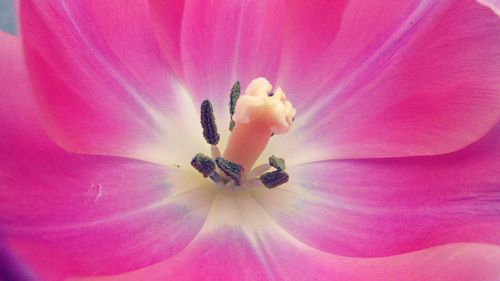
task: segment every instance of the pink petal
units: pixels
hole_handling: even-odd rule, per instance
[[[254,192],[254,196],[271,215],[294,237],[315,248],[336,254],[358,256],[374,256],[391,255],[451,242],[480,242],[500,244],[500,161],[500,125],[478,142],[462,150],[448,155],[364,160],[343,160],[319,162],[289,168],[290,184],[272,191],[261,189]]]
[[[20,41],[17,37],[4,32],[0,31],[0,69],[0,85],[4,85],[0,89],[1,98],[0,111],[0,147],[7,147],[16,143],[19,134],[25,141],[29,140],[35,143],[47,143],[46,135],[40,127],[40,124],[36,118],[38,116],[36,106],[32,99],[30,84],[23,60],[23,56]],[[26,122],[18,122],[23,120]]]
[[[314,59],[305,59],[312,62],[301,64],[304,68],[297,67],[297,76],[286,66],[290,74],[279,79],[289,98],[297,104],[298,112],[297,121],[306,124],[296,133],[308,136],[301,145],[313,144],[324,151],[310,160],[440,154],[457,150],[475,141],[485,134],[500,119],[500,85],[498,81],[500,74],[500,20],[487,8],[473,1],[416,1],[381,2],[376,5],[366,5],[365,1],[351,1],[344,7],[341,2],[335,8],[344,10],[337,34],[327,34],[328,40],[318,39],[323,33],[317,32],[310,36],[322,46],[329,42],[329,46],[319,50]],[[290,53],[297,57],[303,52],[306,58],[315,56],[301,50],[308,49],[307,45],[297,49],[283,49],[285,54]],[[282,59],[283,63],[295,65],[287,59]],[[301,40],[293,37],[294,42]]]
[[[22,2],[20,7],[21,27],[28,67],[34,81],[38,100],[44,111],[44,124],[53,138],[66,149],[77,152],[131,156],[157,162],[152,155],[160,153],[151,150],[163,149],[162,153],[173,159],[179,148],[175,148],[179,138],[194,139],[188,136],[189,128],[182,130],[175,127],[186,128],[185,115],[196,111],[189,97],[172,78],[172,74],[163,59],[149,23],[147,2],[141,1],[60,1],[44,2],[27,0]]]
[[[263,76],[272,81],[276,79],[282,42],[283,16],[283,1],[252,1],[248,2],[234,1],[196,1],[192,0],[175,2],[156,0],[151,2],[152,19],[164,53],[168,60],[178,72],[182,74],[193,95],[200,101],[207,98],[221,100],[220,106],[226,106],[231,87],[238,79],[244,86],[256,77]]]
[[[182,20],[183,21],[185,0],[168,1],[158,0],[150,0],[150,6],[151,20],[157,36],[157,39],[161,47],[168,62],[178,75],[182,77],[181,44]]]
[[[203,238],[190,245],[185,251],[169,260],[160,263],[134,272],[107,278],[91,278],[91,280],[190,280],[267,280],[265,266],[255,252],[248,238],[240,231],[226,229]]]
[[[0,217],[2,234],[16,254],[28,263],[33,270],[45,280],[57,280],[69,275],[87,275],[117,273],[138,268],[161,260],[178,252],[189,243],[201,227],[213,196],[209,189],[199,189],[201,183],[190,175],[179,178],[179,172],[143,162],[111,157],[75,155],[53,149],[41,148],[30,149],[28,143],[9,150],[0,164],[0,180],[3,184],[1,191]]]
[[[0,124],[1,132],[0,145],[2,149],[0,165],[0,247],[5,248],[4,241],[17,257],[25,261],[34,272],[45,280],[56,280],[67,275],[117,273],[151,264],[176,253],[188,244],[197,233],[203,223],[213,196],[210,189],[197,189],[202,183],[196,177],[165,167],[135,160],[115,157],[79,155],[65,152],[50,141],[40,125],[39,116],[30,93],[19,41],[11,35],[0,33],[0,80],[5,87],[1,88]]]
[[[70,280],[238,280],[344,280],[348,281],[365,280],[494,280],[500,276],[500,247],[491,245],[471,244],[452,244],[423,250],[402,255],[378,258],[355,258],[333,255],[318,251],[296,240],[275,224],[271,220],[255,201],[245,197],[242,193],[236,194],[232,192],[234,205],[239,207],[236,213],[227,214],[227,201],[216,199],[214,204],[220,209],[213,208],[207,222],[197,238],[179,254],[157,264],[124,274],[104,277],[88,278],[75,278]],[[230,221],[231,225],[221,226]]]
[[[213,196],[209,189],[201,188],[197,179],[176,178],[179,172],[167,170],[163,167],[136,161],[109,157],[72,155],[64,152],[41,154],[36,158],[30,150],[16,160],[10,154],[6,162],[0,164],[2,171],[1,181],[9,185],[2,187],[2,203],[0,209],[0,226],[10,245],[23,259],[27,260],[37,273],[48,280],[70,275],[117,273],[141,267],[161,260],[178,252],[189,243],[201,227]]]
[[[304,110],[311,106],[318,98],[327,94],[331,96],[336,93],[329,91],[325,91],[325,86],[332,83],[337,83],[352,72],[380,46],[412,12],[416,5],[415,1],[405,0],[395,2],[381,1],[367,5],[365,1],[352,0],[348,1],[336,0],[338,1],[315,1],[313,5],[303,1],[287,1],[286,25],[283,52],[280,69],[279,82],[289,96],[296,96],[296,103],[300,109]]]
[[[104,281],[108,280],[119,281],[148,280],[177,280],[181,281],[196,280],[288,280],[383,281],[398,281],[402,280],[415,281],[469,281],[473,280],[496,281],[500,275],[500,247],[477,244],[454,244],[427,249],[402,255],[379,258],[353,258],[331,255],[281,241],[276,237],[262,242],[257,249],[247,240],[240,238],[238,233],[223,232],[217,237],[208,237],[192,245],[181,254],[163,262],[127,274],[89,278],[74,278],[69,280]],[[231,251],[238,248],[239,252]],[[224,240],[218,239],[223,235]]]

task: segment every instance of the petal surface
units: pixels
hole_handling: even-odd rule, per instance
[[[499,263],[500,247],[482,244],[452,244],[423,250],[402,255],[379,258],[353,258],[334,255],[318,251],[299,242],[274,223],[268,215],[249,194],[234,193],[219,193],[205,225],[199,235],[192,243],[176,256],[154,265],[121,275],[90,278],[76,278],[71,280],[248,280],[416,280],[496,280],[500,275]]]
[[[51,137],[67,150],[87,153],[126,156],[162,163],[184,160],[179,152],[179,145],[188,150],[197,144],[189,142],[196,138],[190,135],[199,126],[194,118],[196,111],[188,94],[176,82],[172,73],[162,57],[157,42],[150,26],[147,1],[60,1],[44,2],[27,0],[20,3],[21,30],[29,71],[34,82],[37,99],[43,110],[43,121]],[[163,155],[158,160],[160,149]]]
[[[3,157],[7,151],[7,147],[12,149],[20,139],[28,140],[41,145],[49,143],[46,136],[37,119],[38,115],[38,111],[35,103],[31,95],[31,86],[25,66],[20,41],[18,38],[10,34],[0,31],[0,62],[2,66],[0,69],[0,82],[2,86],[1,93],[2,101],[0,105],[0,146],[1,152],[0,157]]]
[[[14,252],[28,263],[42,280],[59,280],[69,275],[82,274],[87,275],[116,273],[138,268],[161,260],[178,252],[192,240],[202,225],[213,197],[209,189],[198,188],[206,183],[193,175],[171,170],[164,167],[139,161],[105,156],[83,156],[55,150],[41,151],[24,147],[16,150],[17,154],[10,154],[0,163],[2,187],[0,193],[0,231]]]
[[[395,281],[404,280],[419,281],[423,280],[434,281],[469,281],[473,280],[496,281],[500,276],[498,260],[500,256],[499,247],[481,244],[451,244],[400,255],[380,258],[353,258],[331,255],[281,241],[279,237],[262,242],[260,251],[255,250],[251,243],[241,238],[238,232],[227,231],[221,233],[216,237],[208,237],[190,246],[187,251],[171,259],[140,270],[119,275],[84,278],[73,278],[68,280],[104,281],[161,280],[257,280],[261,281],[272,280],[298,280],[375,281]],[[220,238],[223,234],[225,239],[222,243]],[[240,273],[235,271],[241,269]]]
[[[13,250],[11,262],[18,258],[32,270],[34,275],[44,280],[60,280],[69,275],[116,273],[134,269],[157,262],[178,252],[191,241],[203,224],[212,197],[210,189],[196,189],[206,183],[187,172],[141,161],[109,156],[82,155],[65,152],[50,140],[41,126],[40,117],[32,97],[23,61],[21,44],[17,38],[0,32],[0,80],[6,86],[1,88],[0,125],[1,129],[0,150],[0,244],[8,257]]]
[[[253,194],[262,205],[288,232],[299,240],[320,250],[336,254],[355,256],[380,256],[397,254],[452,242],[480,242],[500,244],[500,166],[498,160],[500,156],[500,124],[486,136],[464,149],[447,155],[378,159],[340,160],[313,163],[289,168],[290,183],[274,190],[257,189]]]
[[[297,127],[290,138],[302,139],[292,149],[312,144],[316,147],[309,155],[309,161],[344,158],[385,157],[442,154],[460,149],[480,138],[490,130],[500,118],[500,85],[497,80],[500,75],[500,20],[490,9],[473,1],[399,1],[396,5],[388,1],[381,1],[375,5],[366,5],[365,1],[349,1],[345,6],[342,2],[333,8],[342,9],[340,22],[332,25],[339,30],[333,34],[325,34],[324,40],[321,32],[304,33],[327,47],[310,54],[302,49],[317,50],[306,45],[299,48],[294,44],[282,50],[288,57],[281,60],[284,64],[299,64],[291,70],[287,65],[278,83],[297,107]],[[304,52],[306,63],[292,57],[299,57]],[[314,25],[313,20],[295,19]],[[290,37],[296,42],[301,38]],[[302,33],[292,33],[297,37]]]
[[[478,2],[483,4],[489,7],[499,16],[500,16],[500,1],[498,0],[477,0]]]
[[[263,76],[273,82],[276,78],[278,71],[283,32],[283,25],[284,1],[279,0],[267,1],[197,1],[193,0],[183,1],[174,1],[152,0],[151,5],[151,11],[154,26],[164,53],[168,60],[178,72],[182,74],[192,94],[199,101],[208,98],[219,101],[219,106],[223,106],[226,112],[231,86],[238,80],[245,86],[253,79]]]

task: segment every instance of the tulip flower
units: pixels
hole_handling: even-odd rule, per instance
[[[19,4],[19,37],[0,32],[0,129],[0,273],[9,280],[414,280],[494,281],[500,278],[500,5],[496,0],[392,1],[337,0],[299,1],[98,0],[21,0]]]

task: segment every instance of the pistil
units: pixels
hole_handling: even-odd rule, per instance
[[[241,165],[245,171],[250,171],[255,162],[267,145],[269,140],[273,134],[282,134],[288,131],[293,121],[296,112],[292,105],[287,99],[283,91],[279,87],[272,93],[272,86],[265,78],[257,78],[250,83],[245,92],[237,101],[232,119],[235,124],[223,155],[224,158]]]

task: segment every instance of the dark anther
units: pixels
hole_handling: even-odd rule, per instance
[[[273,94],[275,93],[271,92],[266,95],[269,97],[271,97],[275,95]]]
[[[217,127],[215,122],[215,118],[213,113],[213,109],[211,103],[207,100],[203,100],[201,107],[201,123],[203,130],[203,135],[208,144],[214,145],[218,144],[220,137],[217,131]]]
[[[276,187],[285,183],[289,180],[289,176],[286,172],[277,170],[278,171],[269,172],[262,174],[260,177],[261,182],[268,188],[271,189]]]
[[[220,169],[229,177],[233,180],[234,180],[235,184],[239,186],[241,183],[242,178],[244,170],[242,166],[240,165],[225,159],[221,157],[216,157],[215,162]]]
[[[238,81],[232,86],[230,96],[230,101],[229,105],[230,113],[231,117],[233,114],[234,116],[236,103],[240,95],[240,92],[241,90],[239,81]]]
[[[284,159],[280,158],[277,158],[277,157],[273,155],[274,156],[269,157],[269,164],[273,167],[277,169],[278,171],[282,171],[286,169],[286,167]]]
[[[233,129],[235,124],[233,120],[232,121],[232,116],[233,116],[235,112],[235,108],[237,101],[239,98],[241,89],[239,81],[238,81],[232,86],[230,96],[229,109],[231,118],[231,122],[229,128],[232,132],[232,128]]]
[[[210,176],[215,170],[215,164],[213,160],[209,157],[201,153],[199,153],[195,155],[196,156],[192,159],[191,164],[192,166],[206,177]]]

